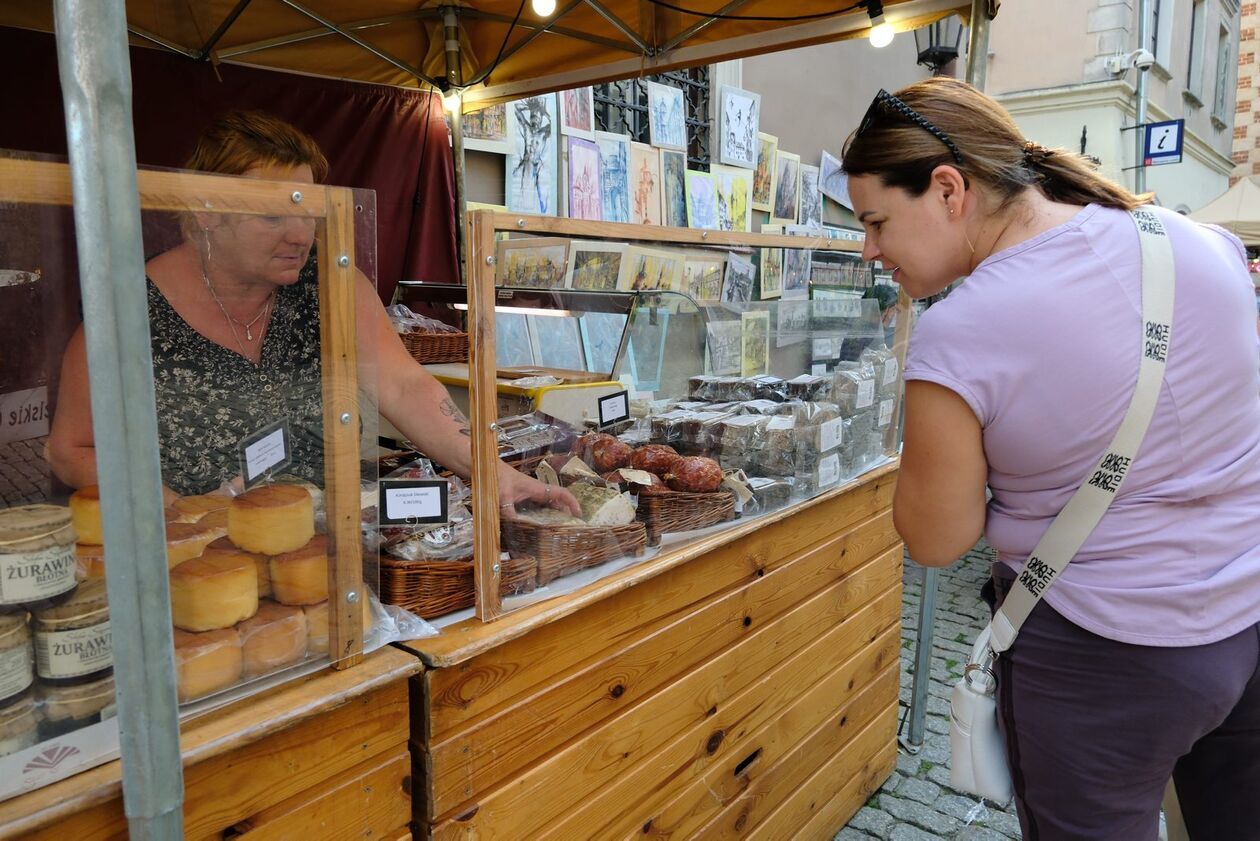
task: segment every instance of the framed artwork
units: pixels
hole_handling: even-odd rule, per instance
[[[808,249],[784,249],[784,257],[782,291],[781,297],[785,300],[808,298],[808,292],[812,252]]]
[[[475,111],[465,113],[461,116],[464,147],[468,149],[507,154],[512,150],[512,145],[509,141],[507,119],[507,103],[500,103]]]
[[[768,373],[769,343],[769,312],[764,310],[741,312],[740,322],[741,326],[741,376],[754,376]]]
[[[661,205],[661,185],[660,162],[658,151],[649,145],[632,142],[630,146],[630,194],[631,198],[630,221],[635,223],[657,225],[662,224]]]
[[[560,122],[561,132],[566,135],[581,137],[593,141],[595,136],[593,97],[593,87],[587,87],[565,90],[560,92]]]
[[[848,176],[843,170],[841,161],[823,149],[821,159],[820,170],[819,191],[824,195],[851,210],[852,208],[847,186]]]
[[[751,204],[754,209],[769,212],[773,209],[772,201],[773,197],[772,188],[774,166],[778,145],[778,138],[765,133],[758,133],[758,155],[753,177],[753,191]]]
[[[713,165],[710,170],[717,182],[719,229],[728,231],[751,232],[751,213],[752,171],[730,166]]]
[[[615,313],[585,312],[579,320],[582,338],[582,343],[587,365],[587,370],[611,376],[616,362],[616,357],[627,320],[627,316]]]
[[[670,226],[687,227],[688,223],[686,191],[686,154],[680,151],[661,149],[660,154],[661,163],[660,167],[662,182],[661,194],[662,208],[662,224]]]
[[[603,221],[630,222],[630,138],[626,135],[596,131],[595,141],[599,151],[600,167],[600,186],[603,204]]]
[[[706,347],[709,365],[709,373],[716,375],[738,375],[741,367],[741,352],[742,328],[741,321],[736,319],[710,321],[706,326]]]
[[[598,147],[594,141],[578,137],[567,137],[568,206],[570,218],[598,221],[602,219],[602,203],[600,157]]]
[[[800,196],[799,219],[800,223],[821,233],[822,215],[821,195],[819,191],[819,167],[801,164],[800,169],[800,185],[799,192]]]
[[[759,150],[759,116],[761,99],[759,94],[729,86],[721,86],[720,93],[719,126],[720,130],[719,161],[723,164],[749,169],[756,169]]]
[[[535,365],[526,314],[495,312],[496,343],[496,366],[501,367],[526,366]]]
[[[511,147],[506,160],[505,175],[506,179],[505,202],[511,211],[549,215],[557,215],[558,154],[556,112],[556,99],[554,94],[528,97],[509,103],[507,113],[508,133]]]
[[[771,221],[786,224],[796,224],[799,212],[799,203],[800,159],[798,155],[780,150],[776,152],[771,188],[773,203],[771,211]]]
[[[647,82],[649,117],[649,133],[651,145],[663,148],[685,151],[687,146],[685,120],[686,112],[683,91],[678,88],[654,82]]]
[[[551,289],[564,288],[569,246],[569,240],[563,238],[541,237],[521,237],[498,242],[496,248],[496,285],[501,286]]]
[[[577,371],[584,371],[586,368],[577,317],[569,316],[562,317],[534,315],[528,315],[535,364],[546,367]]]
[[[809,334],[810,310],[810,302],[806,300],[781,301],[777,307],[777,331],[775,344],[776,348],[780,348],[805,341]]]
[[[568,269],[564,284],[565,288],[583,290],[616,291],[622,257],[627,245],[623,243],[612,243],[600,241],[588,241],[572,240],[568,261]]]
[[[721,303],[745,303],[752,300],[752,292],[756,274],[756,268],[751,259],[737,253],[732,252],[727,256],[725,274],[722,286]]]
[[[784,248],[762,248],[760,256],[760,275],[761,281],[760,296],[762,300],[777,298],[782,294],[784,265]]]
[[[663,364],[665,357],[665,344],[670,313],[660,309],[653,316],[647,308],[639,308],[635,314],[628,343],[627,355],[631,373],[637,390],[646,391],[654,391],[660,388]]]
[[[622,257],[617,287],[620,291],[632,291],[655,290],[676,291],[681,289],[685,259],[684,255],[679,252],[654,250],[631,245],[626,248]]]
[[[725,270],[726,257],[716,252],[701,252],[686,255],[684,266],[684,279],[681,291],[693,298],[700,305],[720,303]]]
[[[718,209],[717,182],[712,174],[688,169],[685,173],[686,183],[687,223],[689,227],[717,230],[719,226]]]

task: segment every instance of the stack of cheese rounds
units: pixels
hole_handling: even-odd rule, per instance
[[[277,484],[256,487],[234,498],[228,510],[227,534],[235,545],[248,551],[268,555],[276,555],[301,549],[314,537],[314,506],[309,492],[300,486]]]
[[[89,485],[78,489],[69,497],[69,505],[78,543],[99,546],[104,544],[103,536],[99,489],[98,485]]]

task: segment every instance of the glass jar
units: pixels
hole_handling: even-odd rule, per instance
[[[33,658],[31,641],[26,612],[0,614],[0,709],[19,701],[33,681]]]
[[[0,709],[0,758],[35,745],[39,741],[38,730],[38,722],[33,698],[28,691],[18,696],[16,702]]]
[[[115,698],[114,678],[110,676],[88,683],[67,686],[38,684],[35,691],[40,705],[39,738],[43,740],[55,738],[99,722],[113,713]]]
[[[22,608],[33,609],[50,606],[65,600],[76,585],[75,533],[69,509],[63,506],[36,504],[0,510],[0,612],[15,612]]]
[[[34,611],[32,625],[36,671],[43,683],[54,685],[75,685],[89,683],[112,674],[112,637],[105,582],[102,578],[84,581],[64,603]]]

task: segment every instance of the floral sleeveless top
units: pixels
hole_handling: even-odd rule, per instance
[[[324,472],[319,300],[316,268],[313,258],[303,269],[297,283],[278,289],[258,366],[234,351],[212,342],[187,324],[150,280],[147,289],[163,483],[181,495],[201,494],[214,490],[241,473],[240,440],[283,419],[287,420],[291,449],[291,464],[282,471],[323,486]]]

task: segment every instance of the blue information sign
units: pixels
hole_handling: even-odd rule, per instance
[[[1144,164],[1148,166],[1181,163],[1184,133],[1184,119],[1166,121],[1145,124],[1144,147]]]

